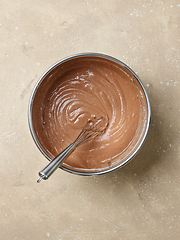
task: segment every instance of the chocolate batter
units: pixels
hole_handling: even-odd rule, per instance
[[[115,166],[128,158],[132,153],[142,139],[147,123],[147,105],[143,90],[137,80],[130,71],[115,62],[101,58],[89,56],[90,57],[80,57],[67,61],[48,74],[47,79],[40,85],[35,97],[33,114],[34,130],[37,138],[47,155],[53,158],[71,143],[74,141],[87,121],[94,116],[103,116],[109,118],[109,124],[107,130],[102,136],[83,145],[77,148],[73,153],[62,165],[69,169],[82,172],[92,172],[101,171]]]

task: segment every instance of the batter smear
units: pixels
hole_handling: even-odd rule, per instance
[[[33,120],[35,124],[35,131],[37,139],[41,142],[41,146],[48,156],[53,158],[76,139],[86,122],[94,116],[98,117],[102,116],[109,118],[109,124],[107,130],[102,136],[79,147],[62,165],[69,169],[80,172],[95,172],[104,170],[114,167],[131,155],[134,150],[142,139],[145,129],[147,121],[147,106],[142,88],[137,80],[129,70],[112,61],[95,57],[84,57],[65,62],[59,67],[49,74],[48,78],[45,84],[41,86],[41,93],[37,94],[35,99],[36,105],[33,115]]]

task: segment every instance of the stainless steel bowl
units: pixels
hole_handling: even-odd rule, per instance
[[[144,93],[147,106],[147,123],[145,127],[145,130],[142,137],[140,142],[134,151],[127,159],[116,166],[109,169],[95,172],[80,172],[71,170],[62,166],[60,168],[71,173],[82,175],[90,176],[91,175],[98,175],[107,173],[115,170],[122,167],[123,166],[129,162],[137,153],[143,144],[147,135],[149,129],[151,114],[150,102],[146,91],[144,86],[139,78],[127,65],[120,61],[119,60],[107,55],[96,53],[81,53],[83,54],[79,54],[68,57],[59,61],[52,66],[41,76],[34,89],[31,97],[30,100],[28,112],[28,116],[30,131],[35,142],[37,146],[44,156],[50,161],[52,160],[50,156],[45,152],[36,136],[34,129],[32,114],[32,112],[34,101],[35,96],[38,91],[40,86],[46,81],[47,75],[48,77],[51,73],[53,71],[63,64],[63,63],[71,60],[76,58],[87,57],[95,57],[100,58],[107,59],[120,65],[127,69],[137,80],[139,83]]]

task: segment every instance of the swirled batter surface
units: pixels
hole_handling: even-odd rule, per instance
[[[35,132],[44,151],[52,158],[53,158],[71,143],[74,141],[87,121],[94,116],[108,116],[109,120],[109,124],[105,133],[96,139],[86,143],[75,150],[71,156],[63,163],[63,166],[72,170],[84,172],[92,172],[101,171],[115,166],[127,159],[138,145],[141,140],[145,129],[147,118],[147,107],[143,90],[135,77],[126,68],[106,59],[101,59],[90,57],[71,60],[64,63],[53,72],[49,74],[45,84],[40,87],[39,94],[37,94],[34,114]]]

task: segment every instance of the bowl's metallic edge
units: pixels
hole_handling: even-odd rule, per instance
[[[60,166],[60,168],[71,173],[79,175],[88,176],[96,175],[100,175],[111,172],[118,169],[122,167],[130,161],[137,153],[143,144],[147,136],[150,124],[151,118],[151,110],[149,98],[145,88],[143,84],[139,78],[134,71],[125,64],[119,60],[113,57],[104,54],[98,53],[81,53],[79,54],[73,55],[69,57],[63,59],[59,61],[53,65],[41,76],[34,89],[31,96],[28,109],[28,119],[30,131],[34,141],[39,149],[46,158],[50,161],[52,160],[43,150],[39,144],[35,136],[33,128],[31,115],[32,107],[32,103],[36,92],[39,86],[47,74],[57,66],[68,60],[78,57],[87,56],[95,56],[100,57],[111,60],[121,65],[130,71],[138,81],[140,84],[144,92],[146,98],[147,104],[147,111],[148,109],[147,118],[147,124],[145,132],[143,137],[139,145],[130,157],[125,161],[121,163],[113,168],[109,169],[99,172],[92,172],[94,173],[86,172],[79,172],[71,170],[62,166]]]

